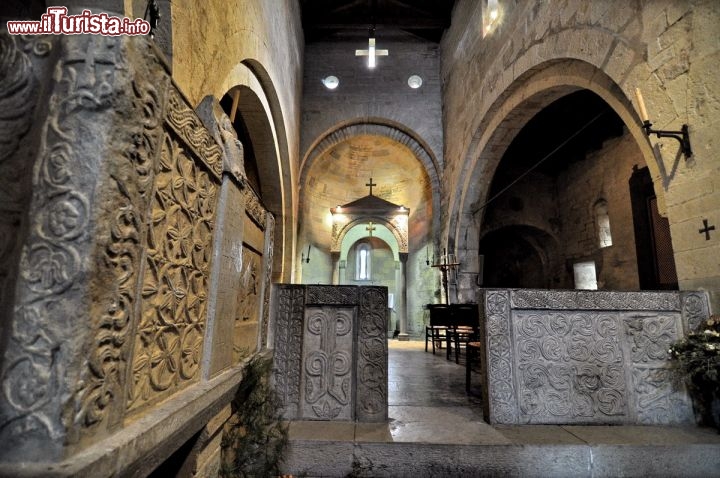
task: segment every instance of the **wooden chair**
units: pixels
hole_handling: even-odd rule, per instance
[[[442,349],[442,343],[446,338],[447,331],[450,324],[451,316],[450,306],[446,304],[428,304],[427,307],[430,312],[430,316],[429,323],[426,327],[425,333],[426,331],[425,351],[428,352],[428,341],[432,342],[432,351],[434,355],[435,353],[436,342],[438,347]]]
[[[481,342],[477,341],[471,341],[466,344],[466,391],[470,392],[471,377],[471,373],[473,364],[481,361],[482,357],[482,346]]]
[[[461,347],[465,347],[468,342],[477,340],[479,333],[479,316],[477,304],[451,304],[452,325],[446,330],[447,352],[447,359],[450,360],[453,345],[455,349],[455,360],[459,365],[459,355]]]

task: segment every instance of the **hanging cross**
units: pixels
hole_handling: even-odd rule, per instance
[[[708,221],[707,219],[703,219],[703,224],[704,228],[699,230],[699,233],[703,233],[705,234],[705,238],[706,240],[710,240],[710,231],[716,230],[715,226],[710,226],[708,225]]]
[[[366,228],[370,237],[372,237],[372,232],[376,229],[373,225],[372,221],[371,220]]]
[[[368,50],[356,50],[355,55],[358,56],[368,56],[368,67],[372,69],[376,64],[376,56],[388,56],[389,52],[387,49],[376,50],[375,45],[375,39],[371,31],[371,36],[368,43]]]
[[[369,183],[366,183],[366,186],[369,186],[370,189],[369,194],[370,195],[372,196],[373,195],[372,190],[373,186],[377,186],[377,184],[372,182],[372,176]]]

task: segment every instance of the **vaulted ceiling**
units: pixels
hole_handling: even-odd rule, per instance
[[[300,0],[303,26],[306,42],[324,40],[338,35],[357,34],[367,35],[369,28],[374,25],[378,32],[385,30],[402,30],[430,41],[439,42],[443,32],[449,26],[454,0]]]

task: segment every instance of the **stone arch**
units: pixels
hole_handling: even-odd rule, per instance
[[[258,143],[253,142],[257,156],[266,159],[257,163],[262,189],[262,202],[275,217],[275,241],[273,259],[273,281],[287,281],[290,277],[295,238],[294,232],[295,216],[292,194],[292,184],[293,178],[284,119],[277,94],[271,79],[260,63],[256,60],[246,59],[234,67],[221,84],[219,98],[227,93],[231,94],[237,89],[242,89],[238,109],[248,114],[248,131]]]
[[[572,59],[549,60],[528,70],[517,78],[495,101],[485,113],[469,147],[459,173],[459,192],[450,191],[449,222],[446,240],[449,250],[455,249],[461,263],[477,252],[479,233],[482,220],[480,209],[487,199],[490,185],[504,152],[520,130],[535,114],[559,98],[580,89],[588,89],[602,98],[622,120],[635,140],[654,178],[661,178],[661,172],[648,139],[641,128],[641,122],[630,100],[623,91],[610,77],[588,62]],[[654,181],[659,201],[664,201],[662,181]]]
[[[300,169],[300,183],[299,205],[304,202],[304,184],[314,161],[331,148],[350,138],[361,135],[373,135],[384,136],[394,140],[407,147],[422,164],[431,184],[433,213],[432,227],[434,231],[438,231],[440,223],[440,177],[442,173],[442,168],[430,146],[413,131],[401,124],[387,119],[374,117],[352,119],[338,124],[324,133],[313,142],[303,157]]]
[[[350,247],[358,240],[367,236],[367,232],[361,227],[371,220],[378,228],[373,237],[376,237],[386,242],[393,252],[393,257],[395,261],[400,261],[400,252],[407,252],[401,250],[402,238],[402,234],[393,223],[381,217],[367,216],[349,222],[343,226],[337,237],[337,248],[334,243],[332,251],[338,251],[340,255],[340,260],[346,260]]]

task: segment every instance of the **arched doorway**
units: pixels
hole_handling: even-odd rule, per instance
[[[552,288],[573,288],[575,284],[574,272],[577,264],[592,263],[597,273],[597,287],[602,289],[633,290],[641,288],[638,274],[633,210],[628,182],[635,169],[648,168],[656,196],[659,215],[665,214],[661,173],[655,157],[639,127],[633,107],[623,93],[606,75],[587,63],[574,60],[565,60],[546,64],[518,79],[488,115],[487,123],[470,146],[473,155],[463,165],[461,171],[463,185],[450,199],[451,211],[447,245],[455,248],[461,261],[479,254],[480,238],[489,231],[512,225],[533,226],[557,238],[558,256],[552,259],[557,268],[549,272]],[[613,245],[602,245],[596,206],[606,202]],[[466,293],[472,295],[476,281],[473,280]]]

